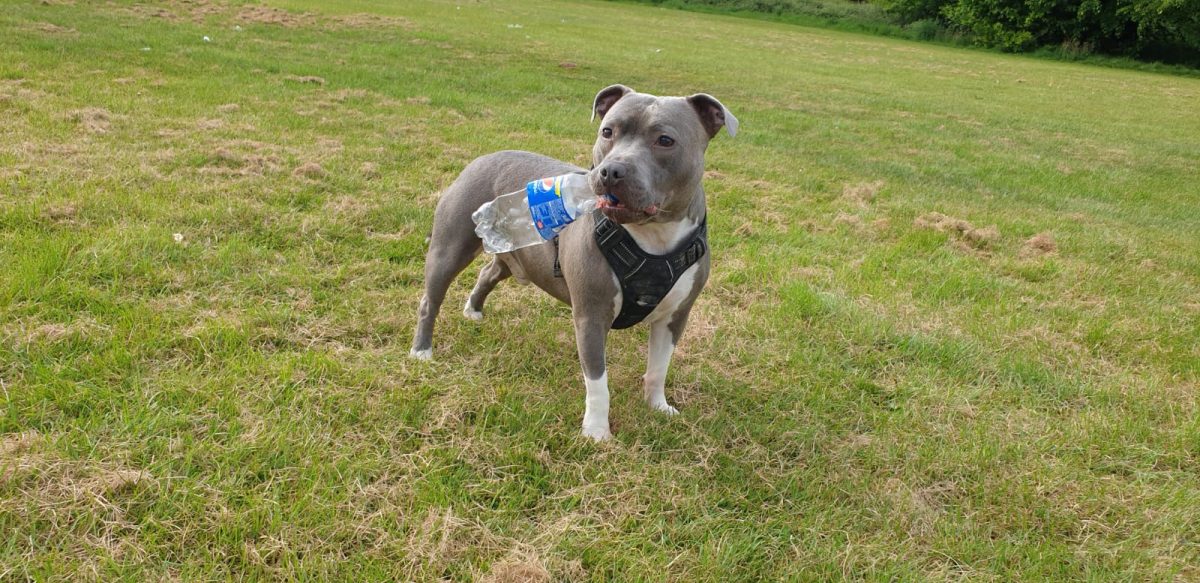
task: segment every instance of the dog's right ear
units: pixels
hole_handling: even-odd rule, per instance
[[[615,84],[601,90],[595,97],[593,104],[591,121],[595,120],[597,115],[602,119],[615,103],[624,96],[635,91],[630,88],[619,84]]]

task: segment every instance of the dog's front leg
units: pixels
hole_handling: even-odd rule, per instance
[[[678,411],[668,403],[665,397],[665,382],[668,369],[675,347],[675,337],[669,326],[670,318],[664,318],[652,323],[649,339],[647,370],[643,378],[643,395],[646,402],[652,409],[674,416]]]
[[[577,347],[584,375],[586,390],[585,411],[582,424],[582,434],[597,441],[602,441],[611,438],[609,419],[609,392],[605,360],[606,338],[611,326],[610,320],[584,315],[576,314],[574,319]]]

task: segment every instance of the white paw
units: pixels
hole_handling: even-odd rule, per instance
[[[597,442],[605,441],[611,439],[612,435],[607,425],[602,426],[584,426],[582,430],[583,435]]]
[[[421,350],[411,349],[409,355],[412,358],[417,360],[428,361],[432,359],[432,348]]]
[[[484,315],[481,311],[473,310],[468,303],[464,308],[463,311],[464,316],[469,319],[475,321],[481,321],[484,319]]]
[[[653,402],[649,403],[650,408],[654,410],[665,414],[669,416],[673,416],[679,414],[679,411],[664,400],[660,402]]]

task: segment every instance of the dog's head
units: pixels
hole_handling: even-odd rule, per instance
[[[593,119],[599,117],[601,121],[593,151],[593,169],[588,176],[594,192],[602,197],[600,209],[607,217],[618,223],[642,223],[657,220],[669,221],[684,213],[699,190],[704,170],[704,154],[709,142],[724,126],[731,136],[737,135],[738,121],[718,100],[704,93],[685,97],[661,97],[638,93],[622,85],[612,85],[600,91],[593,102]]]

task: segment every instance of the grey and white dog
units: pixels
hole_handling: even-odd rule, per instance
[[[593,101],[593,117],[602,119],[593,151],[593,169],[587,175],[596,195],[611,194],[617,202],[601,202],[601,214],[624,227],[642,251],[665,256],[693,238],[707,215],[703,179],[707,144],[723,127],[736,136],[738,121],[718,100],[704,93],[685,97],[660,97],[638,93],[620,84],[601,89]],[[623,302],[621,286],[594,238],[595,218],[584,214],[560,233],[558,247],[549,242],[498,255],[482,270],[462,312],[470,319],[481,320],[484,300],[499,282],[511,276],[523,283],[531,283],[572,307],[576,341],[587,388],[582,433],[598,441],[610,438],[608,385],[605,358],[607,336]],[[498,195],[521,190],[529,181],[583,170],[573,165],[529,152],[504,151],[480,157],[469,164],[438,201],[425,266],[425,286],[410,356],[431,359],[433,325],[452,280],[481,252],[482,244],[474,231],[471,213]],[[665,400],[665,381],[669,363],[690,311],[710,272],[710,254],[706,254],[687,269],[644,321],[650,326],[648,363],[644,379],[644,398],[651,408],[672,415],[678,411]],[[561,278],[554,275],[556,252],[561,266]]]

